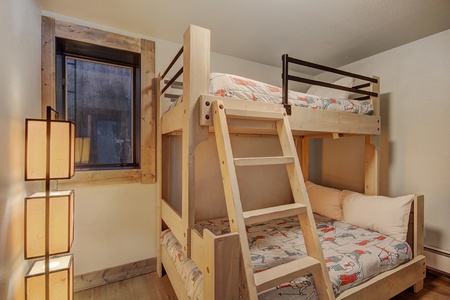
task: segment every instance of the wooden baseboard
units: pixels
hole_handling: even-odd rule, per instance
[[[115,282],[123,280],[142,275],[156,271],[156,258],[150,258],[145,260],[140,261],[126,264],[102,270],[92,272],[85,274],[79,275],[74,277],[74,288],[75,292],[76,292],[96,287]]]

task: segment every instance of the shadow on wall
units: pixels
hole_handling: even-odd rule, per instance
[[[427,225],[424,229],[425,240],[429,242],[429,241],[433,241],[428,246],[439,248],[440,248],[441,243],[443,234],[442,231],[436,228],[434,228],[431,226]]]
[[[361,192],[364,190],[364,137],[347,137],[335,140],[329,139],[312,139],[310,145],[310,167],[309,172],[311,181],[319,184],[342,189],[349,189]],[[391,155],[394,145],[390,138],[390,122],[391,118],[390,113],[390,93],[381,94],[380,106],[381,122],[381,132],[380,136],[375,138],[373,142],[378,143],[379,157],[379,193],[382,195],[389,195],[390,190],[389,183],[390,177]]]
[[[380,101],[381,128],[381,133],[379,139],[379,162],[380,166],[379,173],[379,193],[382,195],[389,195],[390,190],[389,185],[389,180],[392,148],[394,147],[394,143],[390,139],[389,133],[390,131],[390,119],[391,119],[389,106],[391,98],[390,93],[381,94]]]

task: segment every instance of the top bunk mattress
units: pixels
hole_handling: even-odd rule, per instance
[[[210,73],[210,79],[209,94],[224,97],[231,97],[246,100],[257,101],[282,104],[282,89],[278,87],[250,79],[235,75],[220,73]],[[349,99],[345,99],[322,97],[289,90],[288,95],[289,103],[295,106],[301,107],[305,107],[318,110],[325,110],[354,113],[358,114],[373,115],[373,106],[368,102]]]
[[[237,99],[282,104],[282,89],[278,87],[254,80],[235,75],[220,73],[210,73],[210,77],[209,94],[222,97],[228,97]],[[331,98],[318,96],[290,90],[288,93],[289,103],[294,106],[308,108],[316,110],[324,110],[342,112],[347,112],[356,114],[369,115],[373,115],[373,107],[370,102],[348,99]],[[181,96],[166,109],[169,110],[182,101]]]

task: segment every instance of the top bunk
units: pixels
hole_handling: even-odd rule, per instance
[[[211,102],[220,99],[227,109],[239,109],[280,112],[288,114],[293,134],[298,136],[324,134],[341,135],[345,134],[366,135],[379,135],[381,131],[380,124],[380,87],[379,78],[375,76],[369,77],[304,61],[290,57],[286,54],[282,56],[282,88],[236,75],[217,73],[210,73],[210,30],[191,25],[184,34],[184,44],[163,74],[158,77],[158,94],[162,134],[181,131],[187,125],[182,122],[188,118],[191,125],[212,128]],[[276,129],[262,124],[250,124],[245,120],[232,120],[229,126],[232,132],[239,133],[241,128],[245,128],[252,127],[255,134],[271,134]],[[342,78],[332,83],[325,81],[314,80],[296,71],[299,65]],[[306,93],[296,92],[288,88],[294,82],[312,85]],[[173,103],[164,112],[161,108],[161,101],[163,97],[172,98]],[[180,88],[183,92],[179,96],[169,92]],[[182,60],[182,67],[174,71],[174,66]],[[174,74],[169,80],[168,73]]]

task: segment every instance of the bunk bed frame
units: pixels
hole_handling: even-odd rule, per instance
[[[195,230],[196,215],[199,209],[209,209],[214,206],[195,208],[195,151],[197,146],[212,134],[213,122],[212,103],[218,99],[226,104],[227,108],[240,108],[251,109],[257,106],[259,111],[291,112],[288,117],[300,159],[304,180],[308,180],[309,142],[311,138],[339,137],[349,135],[361,135],[365,137],[365,194],[378,195],[378,149],[374,137],[380,134],[379,81],[377,77],[369,78],[369,84],[349,89],[371,99],[374,109],[374,115],[359,115],[342,112],[321,111],[291,106],[286,103],[282,105],[244,101],[231,98],[212,96],[208,94],[210,66],[210,30],[191,25],[184,34],[184,44],[166,71],[157,78],[158,117],[157,130],[157,229],[159,233],[165,228],[169,228],[182,246],[183,253],[194,261],[204,275],[204,299],[239,299],[241,282],[240,247],[239,234],[235,232],[223,235],[216,235],[206,229],[201,233]],[[367,281],[340,294],[336,299],[388,299],[413,285],[416,292],[422,289],[425,276],[425,258],[423,254],[423,196],[416,196],[413,202],[408,233],[408,243],[413,247],[413,256],[412,260],[394,269],[383,273]],[[182,146],[181,157],[181,212],[177,212],[169,202],[170,194],[170,175],[166,172],[170,165],[170,135],[181,135]],[[158,233],[157,250],[157,273],[162,276],[164,268],[179,299],[187,299],[185,288],[181,278],[165,247],[161,245]],[[165,113],[162,112],[160,99],[171,84],[183,73],[183,101]],[[248,124],[245,119],[230,120],[229,128],[231,133],[248,132]],[[312,81],[289,75],[287,67],[283,73],[283,83],[292,80],[335,88],[337,87],[323,82]],[[169,70],[182,55],[184,65],[168,82],[167,87],[161,87]],[[266,134],[274,134],[275,128],[261,124],[257,126],[252,125],[252,133],[257,135]],[[286,56],[284,60],[287,66],[288,61],[295,60]],[[327,67],[319,66],[323,70],[330,71]],[[342,75],[356,76],[346,72]],[[282,87],[287,91],[287,84]],[[367,92],[367,87],[372,88]]]

